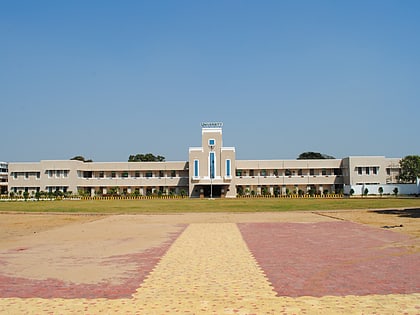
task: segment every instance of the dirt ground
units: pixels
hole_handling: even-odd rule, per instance
[[[162,215],[135,215],[137,223],[146,224],[177,224],[200,223],[232,223],[255,222],[317,222],[329,220],[342,220],[369,225],[375,227],[392,230],[392,231],[418,237],[420,237],[420,209],[406,209],[404,210],[358,210],[324,211],[311,212],[307,211],[297,212],[287,212],[277,213],[273,212],[259,213],[186,213]],[[83,224],[106,218],[111,215],[59,214],[22,214],[2,213],[0,216],[0,246],[5,243],[26,235],[30,235],[68,225],[77,224]]]
[[[382,210],[354,210],[332,211],[316,212],[318,213],[332,218],[364,224],[375,227],[385,229],[392,230],[392,231],[416,237],[420,237],[420,209],[386,209]]]

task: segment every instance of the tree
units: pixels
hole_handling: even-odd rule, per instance
[[[363,192],[364,195],[367,196],[369,192],[368,188],[365,188]]]
[[[319,159],[336,159],[332,156],[328,156],[330,155],[323,154],[316,152],[302,152],[297,158],[298,160],[302,160]]]
[[[165,157],[163,156],[158,155],[156,156],[151,153],[146,153],[148,154],[142,154],[130,155],[128,161],[129,162],[161,162],[165,161]]]
[[[353,188],[351,188],[349,194],[350,192],[350,196],[353,196],[355,192]]]
[[[398,188],[399,187],[395,187],[393,190],[394,195],[397,196],[399,191]]]
[[[70,159],[71,160],[76,160],[84,162],[93,162],[93,160],[91,159],[86,159],[82,156],[76,156]]]
[[[418,177],[420,177],[420,156],[416,155],[409,155],[400,160],[400,162],[401,172],[399,178],[400,181],[404,183],[415,183]]]
[[[383,191],[383,187],[379,187],[378,190],[379,193],[381,197],[382,197],[384,189]]]

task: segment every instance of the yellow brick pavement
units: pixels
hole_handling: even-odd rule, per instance
[[[329,296],[320,298],[308,297],[293,298],[283,297],[276,297],[275,293],[246,246],[236,225],[232,223],[205,223],[201,224],[191,224],[177,240],[137,291],[131,299],[108,300],[104,299],[22,299],[12,298],[0,300],[0,314],[160,314],[376,314],[420,314],[420,294],[402,295],[349,296],[341,297]]]

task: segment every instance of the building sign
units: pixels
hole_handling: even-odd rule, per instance
[[[201,124],[202,128],[221,128],[223,125],[223,123],[221,122],[202,122]]]

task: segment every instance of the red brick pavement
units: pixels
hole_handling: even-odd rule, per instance
[[[414,242],[410,237],[390,231],[383,230],[349,222],[322,222],[320,223],[242,223],[238,225],[244,239],[252,253],[279,295],[292,297],[305,296],[321,297],[327,295],[339,296],[350,295],[391,294],[407,294],[420,292],[420,254],[407,251],[408,246]]]
[[[170,235],[168,239],[159,246],[148,249],[140,253],[107,257],[105,264],[114,264],[116,268],[120,268],[124,269],[124,265],[128,263],[136,263],[136,270],[126,270],[124,279],[119,279],[113,283],[110,281],[92,284],[80,283],[70,283],[54,279],[49,279],[37,280],[15,277],[6,276],[0,271],[0,298],[18,297],[19,298],[31,298],[35,297],[42,298],[89,298],[87,299],[100,298],[116,299],[123,298],[130,298],[143,281],[156,265],[177,238],[185,229],[188,225],[182,225],[180,230]],[[1,256],[0,257],[0,266],[2,265]],[[77,261],[77,257],[73,258]]]

